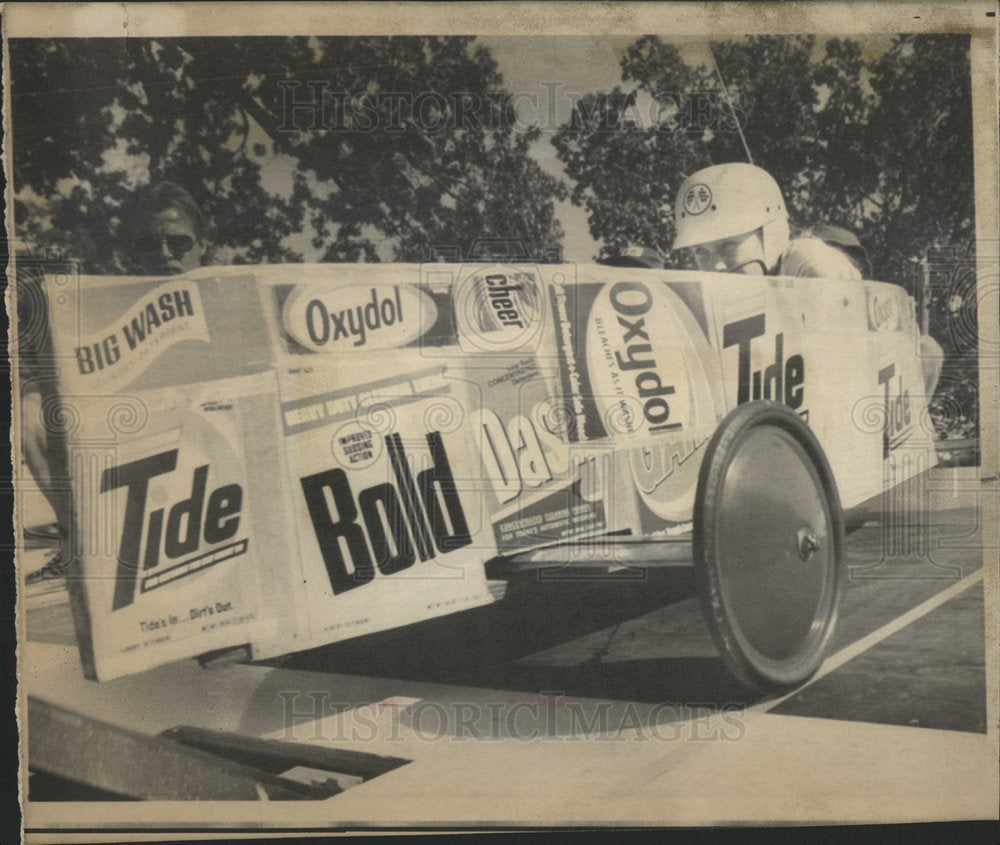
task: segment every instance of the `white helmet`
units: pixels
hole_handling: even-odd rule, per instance
[[[744,234],[761,229],[765,262],[769,270],[775,266],[790,240],[787,213],[780,189],[774,179],[763,169],[747,163],[728,163],[705,168],[688,177],[680,187],[675,204],[676,238],[672,249],[679,249]]]

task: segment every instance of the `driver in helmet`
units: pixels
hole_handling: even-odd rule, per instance
[[[699,270],[762,275],[783,275],[861,280],[861,273],[845,253],[810,235],[790,239],[787,210],[779,187],[773,178],[761,168],[745,163],[728,163],[702,169],[686,179],[679,190],[675,205],[675,221],[677,233],[673,249],[690,249]]]
[[[780,189],[774,179],[763,169],[747,163],[727,163],[702,169],[686,179],[679,190],[675,205],[675,222],[677,233],[673,249],[690,249],[699,269],[705,271],[858,280],[863,278],[858,263],[849,257],[850,248],[855,247],[864,252],[856,238],[845,230],[821,231],[791,239],[787,213]],[[926,394],[933,397],[940,377],[944,353],[940,345],[928,335],[921,334],[919,343]],[[840,243],[841,250],[826,242]]]

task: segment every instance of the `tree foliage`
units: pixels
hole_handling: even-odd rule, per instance
[[[774,175],[786,197],[793,222],[804,229],[822,222],[848,227],[858,234],[871,256],[874,278],[897,283],[916,293],[922,260],[932,248],[953,247],[967,260],[974,227],[971,92],[968,37],[958,35],[900,35],[880,50],[855,40],[806,36],[759,36],[712,43],[706,63],[685,62],[679,47],[649,35],[636,40],[621,58],[621,78],[634,89],[595,92],[580,101],[572,118],[552,139],[571,180],[571,200],[587,209],[591,233],[605,255],[633,240],[669,252],[675,234],[671,203],[685,175],[710,164],[747,160],[744,142],[735,128],[738,120],[754,162]],[[955,322],[975,326],[975,295],[967,287],[933,289],[930,304],[930,333],[941,341],[947,356],[942,388],[962,397],[962,428],[974,428],[975,346],[967,331],[955,332]],[[653,102],[645,120],[629,120],[629,109],[639,96]]]
[[[876,57],[865,58],[860,42],[831,38],[820,43],[812,36],[763,36],[711,43],[712,56],[725,83],[726,94],[713,67],[685,64],[678,47],[651,35],[636,40],[621,59],[622,80],[634,84],[635,91],[596,92],[581,100],[572,118],[552,140],[573,182],[571,198],[589,211],[592,233],[605,251],[621,246],[623,232],[634,238],[644,235],[660,249],[669,249],[674,233],[670,204],[684,176],[708,164],[747,160],[744,145],[735,125],[738,120],[754,162],[770,172],[783,188],[794,221],[804,227],[824,222],[850,227],[867,240],[879,277],[909,284],[910,259],[921,257],[927,247],[967,239],[973,221],[970,75],[967,38],[959,35],[900,36]],[[658,105],[645,123],[626,119],[638,90]]]
[[[198,38],[17,40],[10,43],[13,108],[13,169],[17,194],[26,212],[25,234],[40,244],[64,244],[92,273],[129,269],[119,241],[130,195],[138,185],[168,179],[187,187],[213,223],[216,253],[233,263],[300,260],[307,244],[327,261],[424,260],[440,245],[461,253],[482,238],[518,238],[532,255],[551,254],[563,235],[553,209],[566,190],[527,155],[538,133],[519,128],[495,61],[471,37]]]

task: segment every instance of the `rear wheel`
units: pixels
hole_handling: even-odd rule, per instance
[[[814,674],[821,664],[835,626],[845,573],[844,521],[834,477],[821,447],[810,428],[789,407],[773,402],[750,402],[736,408],[723,420],[707,447],[700,471],[694,514],[693,552],[698,589],[709,629],[726,665],[741,683],[757,690],[798,685]]]

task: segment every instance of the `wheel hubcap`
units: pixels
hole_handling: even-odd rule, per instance
[[[797,544],[800,558],[804,561],[808,561],[812,557],[814,553],[820,549],[821,545],[812,529],[808,527],[804,527],[799,530],[798,535]]]

